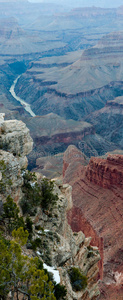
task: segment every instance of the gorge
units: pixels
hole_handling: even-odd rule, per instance
[[[33,111],[32,112],[30,105],[27,103],[22,99],[16,95],[15,91],[15,87],[19,78],[20,78],[20,74],[14,81],[11,87],[10,86],[10,90],[9,90],[12,96],[23,105],[25,110],[28,112],[29,112],[29,113],[33,118],[35,115]]]
[[[122,163],[123,149],[123,6],[113,8],[95,7],[70,7],[66,5],[49,3],[31,3],[27,0],[20,0],[0,1],[0,113],[5,113],[5,121],[0,124],[0,156],[7,166],[6,175],[8,185],[6,192],[11,195],[17,205],[22,195],[22,186],[24,179],[23,169],[27,168],[27,154],[28,160],[28,170],[36,173],[38,184],[45,175],[51,180],[55,177],[55,190],[59,197],[58,207],[54,213],[52,222],[38,207],[38,212],[34,219],[31,217],[35,223],[34,227],[39,225],[48,231],[41,232],[41,239],[45,241],[43,250],[38,249],[38,255],[42,254],[45,258],[45,264],[49,258],[48,242],[51,248],[51,254],[52,264],[59,268],[62,283],[67,284],[68,290],[67,300],[78,299],[76,294],[71,288],[67,271],[73,263],[83,269],[88,277],[89,287],[86,291],[79,294],[79,299],[122,300],[122,276],[123,270],[122,259],[122,215],[123,167]],[[35,228],[35,239],[40,235]],[[0,194],[1,200],[5,201],[5,195]],[[1,163],[0,180],[3,172]],[[30,198],[27,204],[31,203],[31,196],[28,190]],[[99,260],[98,248],[102,259]],[[0,205],[0,215],[2,209]],[[100,290],[99,296],[98,283]]]

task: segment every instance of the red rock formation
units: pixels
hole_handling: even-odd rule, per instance
[[[71,150],[68,148],[64,157],[64,182],[67,182],[72,185],[73,190],[72,194],[73,198],[73,208],[68,213],[68,221],[74,231],[82,230],[86,236],[92,236],[92,245],[95,245],[99,247],[102,260],[100,264],[100,277],[101,279],[103,274],[103,281],[108,291],[108,296],[100,299],[114,299],[109,296],[113,294],[112,289],[120,288],[123,273],[122,258],[122,250],[121,252],[123,237],[122,225],[123,207],[122,203],[123,197],[123,156],[119,155],[109,155],[107,159],[95,158],[91,158],[88,166],[83,166],[76,156],[69,160]],[[116,275],[120,276],[120,281],[115,280]],[[105,287],[103,287],[101,291],[105,291]],[[67,154],[69,151],[69,158]],[[115,299],[121,299],[120,297]],[[110,288],[107,286],[110,285]]]
[[[99,158],[91,158],[91,159],[87,168],[86,175],[89,181],[94,183],[97,184],[102,187],[111,189],[113,186],[117,186],[123,188],[123,156],[115,155],[109,155],[107,158],[107,160],[103,160]]]

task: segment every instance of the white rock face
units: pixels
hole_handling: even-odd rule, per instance
[[[14,120],[4,121],[4,118],[5,114],[0,114],[0,173],[1,189],[0,200],[6,201],[5,200],[8,195],[9,195],[18,203],[22,195],[21,187],[23,182],[22,173],[22,169],[26,168],[27,166],[28,161],[26,155],[30,153],[32,149],[33,143],[32,139],[30,135],[29,130],[26,126],[22,121]]]
[[[26,168],[27,166],[27,160],[26,155],[27,155],[32,151],[33,141],[30,135],[29,130],[26,126],[22,121],[14,120],[11,120],[7,121],[3,121],[5,122],[1,123],[0,130],[1,131],[0,138],[0,148],[11,153],[16,157],[17,157],[19,162],[21,166],[21,168]]]

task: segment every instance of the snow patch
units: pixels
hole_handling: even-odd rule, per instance
[[[59,271],[54,269],[54,267],[47,266],[44,262],[43,264],[43,268],[47,270],[47,271],[52,273],[55,281],[56,281],[57,284],[61,283],[60,282],[60,278]]]
[[[42,254],[38,251],[35,252],[39,255],[40,255]]]

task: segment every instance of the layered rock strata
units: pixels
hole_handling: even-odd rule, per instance
[[[103,160],[99,158],[91,158],[88,166],[86,171],[86,175],[89,181],[102,187],[112,189],[114,185],[115,186],[120,187],[122,190],[123,188],[123,156],[121,156],[117,154],[113,155],[108,155],[107,159],[105,160]]]
[[[116,287],[118,287],[121,292],[121,284],[123,276],[122,253],[122,241],[123,237],[122,224],[123,208],[122,204],[123,198],[123,155],[109,155],[107,159],[95,158],[91,158],[88,166],[84,166],[80,163],[77,163],[76,157],[70,160],[67,154],[69,149],[65,152],[64,161],[65,170],[64,175],[64,182],[67,182],[72,185],[73,208],[68,211],[68,221],[74,231],[82,230],[86,236],[92,235],[91,245],[95,244],[99,247],[102,259],[100,263],[100,278],[103,279],[106,288],[110,286],[110,289],[108,288],[108,293],[105,299],[111,299],[110,296],[113,290],[115,296]],[[116,280],[117,274],[119,275],[120,281]],[[104,285],[102,290],[105,291]]]
[[[67,213],[72,207],[72,188],[68,184],[64,184],[60,179],[55,179],[54,192],[58,194],[58,199],[57,204],[53,211],[51,216],[50,216],[42,211],[41,207],[38,207],[36,214],[32,218],[33,223],[34,237],[41,238],[45,245],[43,248],[38,247],[37,255],[43,260],[43,262],[48,264],[48,260],[50,260],[50,264],[59,270],[60,278],[60,282],[66,286],[67,290],[67,299],[70,300],[76,299],[77,300],[84,299],[88,300],[97,298],[99,294],[99,290],[97,282],[98,278],[98,266],[97,262],[99,261],[100,257],[97,247],[90,247],[91,238],[85,238],[84,232],[73,233],[67,221]],[[6,150],[0,150],[0,192],[1,200],[0,204],[4,201],[7,195],[11,195],[18,205],[22,193],[21,187],[23,182],[23,174],[22,170],[23,164],[19,158],[19,154],[23,156],[32,149],[32,140],[30,137],[29,132],[25,125],[21,122],[15,121],[4,121],[1,116],[2,121],[1,124],[1,133],[0,137],[1,147]],[[70,282],[69,271],[71,267],[79,268],[86,276],[88,280],[87,286],[85,289],[78,292],[74,291]],[[41,175],[37,173],[37,181],[40,181]],[[40,230],[36,229],[40,227]],[[36,255],[33,252],[32,255]]]

